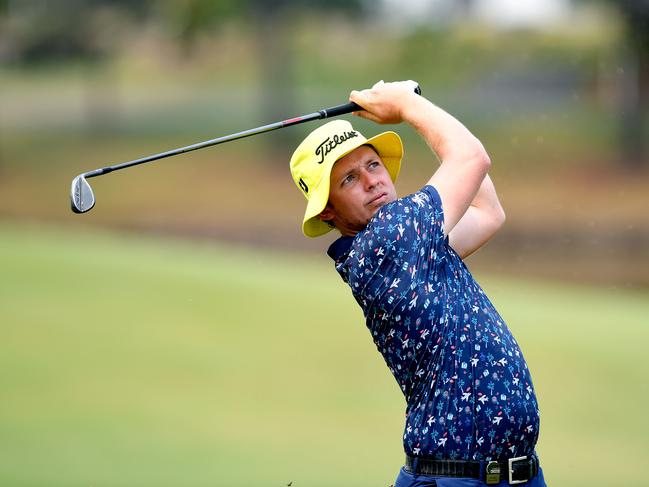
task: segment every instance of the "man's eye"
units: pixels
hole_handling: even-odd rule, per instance
[[[351,175],[349,175],[345,177],[342,182],[343,185],[351,183],[353,180],[353,176]]]
[[[373,169],[379,166],[379,162],[377,161],[372,161],[371,163],[370,161],[369,167]]]

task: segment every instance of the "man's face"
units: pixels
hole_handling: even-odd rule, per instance
[[[320,215],[322,220],[330,220],[340,230],[342,235],[352,236],[364,229],[368,222],[380,207],[397,199],[396,190],[388,172],[375,150],[369,146],[361,146],[337,161],[333,166],[330,178],[330,192],[327,206]]]

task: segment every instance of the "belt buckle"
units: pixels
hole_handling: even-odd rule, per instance
[[[500,464],[496,461],[491,461],[486,465],[485,476],[485,483],[489,485],[495,485],[500,483]]]
[[[513,463],[523,460],[527,460],[529,456],[522,456],[520,457],[512,458],[508,459],[508,481],[509,485],[519,484],[527,482],[530,479],[518,480],[513,480]]]

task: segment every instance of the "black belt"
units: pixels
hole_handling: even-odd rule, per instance
[[[511,485],[523,483],[538,475],[538,456],[534,455],[511,458],[504,462],[486,461],[440,460],[406,456],[405,470],[410,473],[433,476],[448,477],[465,477],[483,480],[487,485],[493,485],[505,480]]]

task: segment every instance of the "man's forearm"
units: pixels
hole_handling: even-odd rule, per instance
[[[477,157],[483,159],[487,157],[486,151],[480,141],[460,122],[454,117],[425,98],[413,94],[404,105],[402,112],[403,120],[412,126],[426,141],[442,162],[467,162]]]
[[[496,219],[500,219],[504,220],[504,212],[497,195],[495,187],[489,175],[487,174],[484,179],[478,190],[475,197],[469,206],[478,208],[489,214],[493,215]]]
[[[462,259],[469,256],[490,240],[503,224],[505,220],[505,214],[498,199],[495,188],[488,174],[483,181],[474,199],[465,213],[449,235],[449,244]]]

